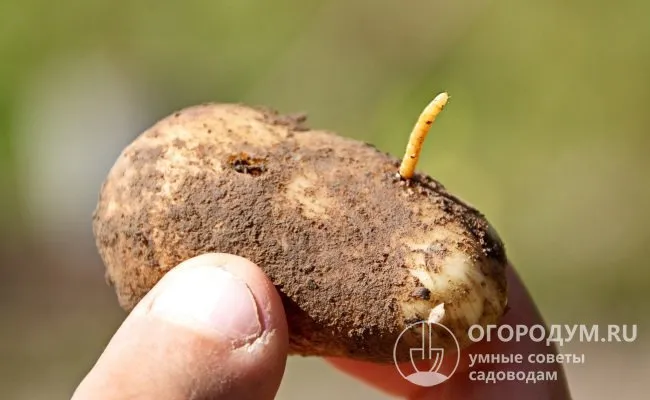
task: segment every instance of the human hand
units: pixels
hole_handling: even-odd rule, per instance
[[[282,303],[274,287],[258,266],[240,257],[224,254],[206,254],[184,262],[165,275],[134,309],[111,340],[101,357],[76,390],[72,400],[139,399],[273,399],[282,379],[288,351],[288,331]],[[570,398],[560,365],[545,365],[549,370],[558,371],[558,381],[534,384],[506,381],[495,384],[482,384],[469,381],[467,367],[470,353],[533,353],[550,351],[544,344],[531,342],[477,344],[462,355],[459,368],[450,380],[434,388],[420,388],[403,379],[393,365],[382,365],[342,359],[328,359],[335,367],[381,390],[398,396],[416,399],[496,398],[565,399]],[[541,323],[541,317],[512,269],[509,275],[511,309],[502,322],[514,325],[519,323],[534,324]],[[526,364],[518,364],[517,369],[526,370]],[[537,363],[529,369],[541,367]]]
[[[284,371],[288,348],[288,330],[282,303],[273,285],[257,266],[243,258],[225,254],[207,254],[183,262],[164,276],[132,311],[115,334],[95,365],[79,386],[73,396],[73,400],[142,399],[174,400],[179,399],[272,399],[277,391]]]
[[[329,362],[339,369],[383,391],[400,397],[414,400],[423,399],[449,400],[454,399],[479,399],[484,400],[501,399],[515,399],[564,400],[571,399],[562,365],[557,363],[545,364],[527,363],[528,354],[544,354],[555,353],[555,347],[548,347],[544,341],[537,342],[525,335],[521,340],[481,342],[474,344],[462,352],[457,369],[449,379],[440,385],[426,388],[417,386],[404,379],[397,371],[394,365],[385,365],[373,364],[346,359],[330,359]],[[500,381],[496,383],[487,383],[470,380],[470,356],[481,354],[508,355],[515,354],[523,354],[523,364],[480,364],[480,371],[522,371],[528,373],[548,372],[557,373],[557,380],[540,381],[535,383],[513,380]],[[514,327],[518,325],[532,326],[537,324],[544,325],[543,320],[526,289],[512,266],[508,266],[507,273],[509,291],[508,302],[509,310],[499,322]],[[445,358],[441,369],[451,371],[454,365],[444,365],[452,359]]]

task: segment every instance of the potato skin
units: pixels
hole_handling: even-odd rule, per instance
[[[428,318],[427,311],[443,302],[448,313],[443,323],[452,330],[463,347],[468,344],[467,329],[473,324],[494,324],[502,314],[506,304],[505,251],[497,235],[480,213],[450,194],[434,179],[419,174],[409,183],[396,178],[399,161],[369,145],[322,131],[310,131],[302,126],[303,118],[282,117],[275,112],[231,104],[207,104],[182,110],[156,123],[123,151],[103,185],[92,223],[98,248],[107,269],[107,278],[116,290],[120,304],[129,311],[166,272],[184,260],[207,252],[224,252],[246,257],[260,266],[277,287],[285,305],[289,325],[291,351],[303,355],[335,356],[380,362],[392,362],[394,344],[402,330],[410,324]],[[456,268],[467,268],[473,280],[456,279]],[[419,344],[418,334],[402,337],[408,343]],[[442,347],[454,349],[454,344],[440,338]],[[400,351],[396,358],[407,361],[409,355]]]

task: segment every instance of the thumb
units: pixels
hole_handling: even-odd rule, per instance
[[[151,399],[272,399],[277,391],[284,371],[288,348],[287,326],[282,303],[273,285],[257,266],[244,258],[225,254],[206,254],[187,261],[167,273],[133,310],[113,337],[98,361],[76,390],[73,399],[123,399],[128,398]]]

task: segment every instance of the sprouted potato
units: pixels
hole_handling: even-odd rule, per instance
[[[507,294],[505,271],[507,262],[503,243],[482,214],[450,193],[437,180],[414,172],[425,134],[449,98],[443,92],[425,109],[413,130],[402,162],[368,144],[319,130],[308,130],[301,116],[282,116],[273,111],[232,104],[207,104],[188,108],[165,118],[146,131],[123,151],[102,187],[93,225],[99,251],[107,268],[107,279],[115,288],[120,304],[128,311],[173,267],[189,258],[208,252],[223,252],[244,256],[259,265],[272,280],[283,300],[289,324],[291,353],[306,355],[334,356],[379,362],[392,362],[395,342],[404,329],[419,321],[438,322],[451,330],[462,348],[469,344],[468,329],[473,325],[495,324],[505,310]],[[408,330],[399,340],[415,347],[422,341],[418,329]],[[434,334],[437,348],[456,349],[448,336]],[[395,354],[397,360],[409,360],[408,351]]]

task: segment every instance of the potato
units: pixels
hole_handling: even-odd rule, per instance
[[[500,239],[481,213],[445,190],[440,183],[420,173],[407,181],[398,177],[399,160],[377,150],[374,146],[303,126],[304,118],[282,116],[272,111],[231,104],[208,104],[188,108],[165,118],[145,132],[123,151],[102,187],[93,223],[97,246],[107,269],[107,279],[115,288],[120,304],[129,311],[168,270],[186,259],[208,252],[227,252],[245,257],[262,267],[280,293],[287,311],[291,352],[302,355],[337,356],[379,362],[392,362],[394,345],[401,332],[412,323],[432,319],[451,329],[462,347],[469,345],[468,327],[496,323],[506,307],[505,250]],[[422,340],[417,330],[407,330],[400,340],[415,346]],[[437,334],[437,346],[455,350],[454,342]],[[398,360],[409,360],[409,352],[400,350],[395,355]]]

